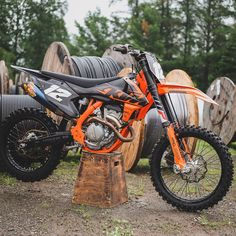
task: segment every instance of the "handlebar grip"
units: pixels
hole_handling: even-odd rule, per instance
[[[120,46],[122,47],[113,47],[114,52],[115,51],[118,51],[122,53],[122,54],[126,54],[128,52],[127,48],[123,46],[124,47]]]

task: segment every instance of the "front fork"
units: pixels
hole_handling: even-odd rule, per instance
[[[149,69],[145,60],[142,60],[140,63],[142,66],[148,86],[148,90],[149,90],[152,96],[154,104],[157,109],[160,116],[163,128],[165,129],[169,140],[171,145],[172,151],[174,155],[174,159],[175,165],[177,170],[181,171],[185,169],[187,161],[188,161],[189,157],[186,156],[185,153],[189,153],[188,146],[184,139],[183,138],[181,142],[181,146],[180,148],[180,143],[176,135],[175,128],[175,119],[173,114],[173,110],[170,105],[165,95],[161,98],[160,98],[158,94],[157,85],[154,81],[155,81],[152,76],[149,72]]]
[[[168,119],[165,111],[164,108],[162,110],[158,109],[158,113],[160,116],[162,124],[163,127],[166,132],[167,135],[171,146],[172,151],[174,155],[174,160],[176,169],[180,171],[183,170],[186,165],[186,162],[190,160],[190,159],[189,155],[184,155],[184,153],[190,154],[188,146],[183,137],[181,141],[181,145],[180,147],[180,143],[175,131],[175,128],[177,128],[178,123],[173,123],[175,122],[171,121]]]
[[[171,145],[172,151],[174,155],[174,161],[177,168],[177,169],[181,170],[185,167],[186,163],[186,161],[181,150],[180,145],[176,136],[174,125],[171,122],[170,125],[167,127],[166,128],[167,135]],[[185,144],[184,147],[186,146]]]

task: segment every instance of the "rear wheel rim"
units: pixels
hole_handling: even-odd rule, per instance
[[[52,150],[52,146],[37,147],[25,150],[20,147],[22,140],[25,140],[27,135],[34,135],[37,137],[47,136],[51,133],[46,126],[40,121],[35,119],[25,119],[15,124],[11,129],[7,138],[7,156],[9,161],[14,167],[20,171],[25,172],[31,172],[40,169],[47,164],[51,154]]]

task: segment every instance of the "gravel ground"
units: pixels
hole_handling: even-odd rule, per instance
[[[208,210],[205,210],[199,213],[188,213],[179,211],[162,200],[155,191],[151,183],[149,175],[149,167],[146,161],[142,160],[136,169],[135,173],[127,173],[126,176],[129,197],[129,201],[117,207],[110,209],[103,209],[81,205],[76,205],[71,203],[73,192],[73,188],[76,177],[77,169],[77,163],[73,162],[62,162],[58,168],[51,177],[40,182],[32,183],[24,183],[16,180],[0,172],[0,235],[84,235],[112,235],[117,236],[122,235],[126,236],[133,235],[212,235],[236,235],[236,178],[232,187],[226,197],[219,204]],[[234,156],[234,163],[236,160],[236,156]]]

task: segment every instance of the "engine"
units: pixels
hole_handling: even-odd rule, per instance
[[[117,137],[115,133],[111,127],[111,125],[116,128],[118,132],[122,125],[122,123],[121,119],[122,115],[121,108],[116,106],[111,106],[107,105],[103,109],[99,109],[95,110],[94,114],[96,118],[95,117],[96,120],[91,119],[92,121],[87,123],[84,128],[85,128],[85,142],[88,147],[93,150],[98,150],[104,147],[109,148],[117,139]]]

